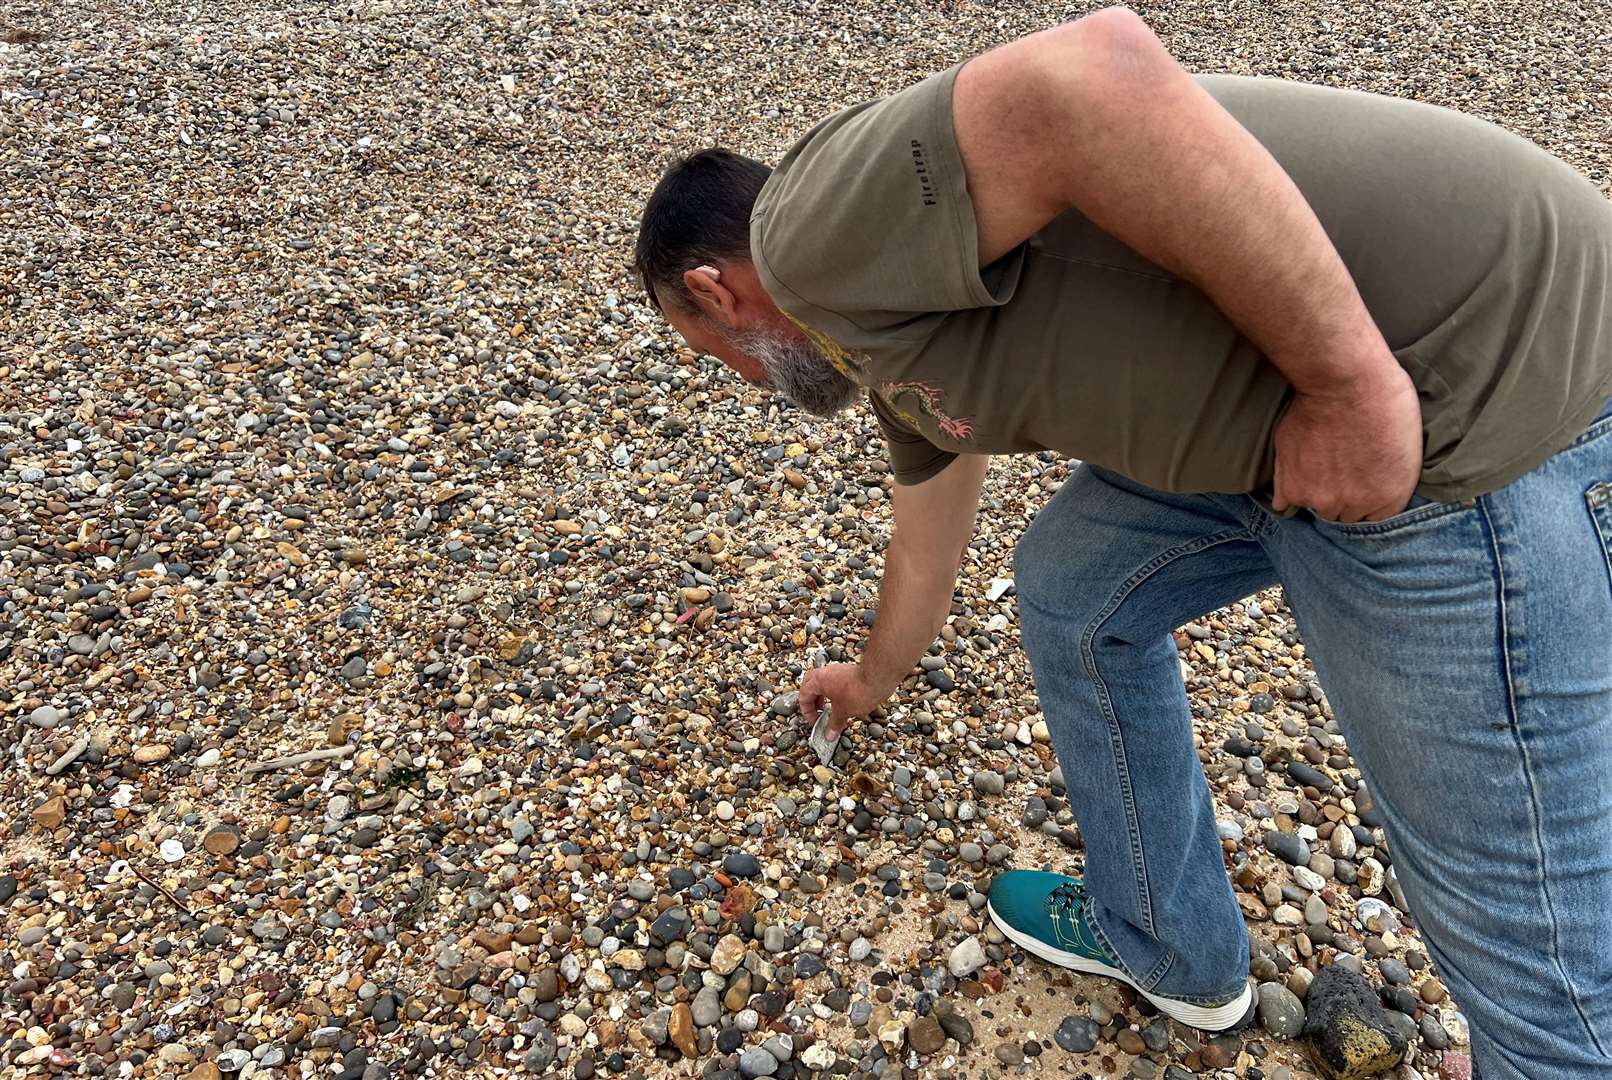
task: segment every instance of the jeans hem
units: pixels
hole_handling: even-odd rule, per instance
[[[1237,997],[1246,983],[1246,975],[1221,994],[1199,995],[1183,995],[1155,989],[1174,965],[1176,954],[1173,950],[1161,947],[1162,956],[1147,979],[1138,979],[1114,947],[1111,938],[1102,928],[1093,911],[1087,910],[1086,921],[1098,942],[1136,987],[1154,995],[1197,1006],[1212,1007],[1223,1005]]]

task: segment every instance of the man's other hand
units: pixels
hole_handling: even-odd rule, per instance
[[[1397,364],[1375,366],[1376,376],[1330,393],[1296,392],[1274,431],[1275,470],[1273,508],[1280,513],[1291,507],[1308,509],[1319,517],[1336,522],[1377,521],[1401,512],[1408,504],[1421,474],[1423,442],[1422,413],[1414,384]]]
[[[853,716],[863,716],[881,703],[886,695],[878,695],[868,686],[860,665],[843,663],[808,670],[803,677],[799,694],[799,708],[809,724],[815,724],[822,704],[825,700],[832,703],[833,709],[829,727],[831,737],[837,739]]]

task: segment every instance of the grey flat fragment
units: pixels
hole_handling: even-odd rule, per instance
[[[828,730],[832,708],[830,703],[825,702],[819,709],[818,716],[809,736],[809,744],[822,764],[826,766],[831,766],[838,739],[829,737]]]

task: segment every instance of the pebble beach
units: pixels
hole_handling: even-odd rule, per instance
[[[1018,638],[1012,544],[1074,465],[1051,454],[994,461],[945,630],[885,709],[850,726],[828,766],[811,754],[794,692],[807,667],[856,658],[875,612],[892,482],[869,408],[825,423],[768,397],[689,348],[652,310],[630,269],[639,211],[670,155],[718,143],[770,161],[830,111],[894,91],[976,52],[1089,10],[1036,2],[676,4],[358,0],[345,4],[23,0],[0,6],[0,938],[0,1074],[137,1078],[684,1077],[1080,1078],[1309,1080],[1320,1075],[1303,1032],[1331,1015],[1316,974],[1339,964],[1366,980],[1407,1054],[1397,1080],[1469,1080],[1469,1036],[1404,903],[1378,816],[1279,590],[1207,615],[1175,635],[1229,872],[1249,924],[1259,1008],[1246,1029],[1212,1036],[1165,1019],[1121,985],[1052,968],[1004,940],[983,911],[991,875],[1014,866],[1080,872],[1083,849]],[[1193,0],[1136,7],[1188,69],[1276,76],[1414,98],[1483,116],[1539,143],[1612,194],[1612,9],[1605,4],[1226,3]]]

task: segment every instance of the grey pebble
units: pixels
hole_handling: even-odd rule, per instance
[[[739,1059],[739,1071],[742,1076],[748,1078],[771,1076],[776,1072],[779,1064],[778,1059],[762,1047],[754,1047],[744,1052]]]
[[[1075,1053],[1086,1053],[1094,1049],[1099,1039],[1099,1029],[1097,1024],[1090,1019],[1071,1015],[1065,1018],[1054,1033],[1054,1041],[1064,1050]]]
[[[704,986],[695,996],[691,1004],[691,1010],[694,1023],[700,1027],[708,1027],[717,1023],[722,1016],[720,993],[714,986]]]
[[[44,729],[53,729],[62,721],[62,715],[60,711],[50,705],[41,705],[33,710],[29,715],[29,722],[36,727]]]
[[[1005,781],[1001,774],[993,770],[981,770],[973,774],[972,782],[977,791],[990,795],[1001,795],[1005,789]]]
[[[1423,1015],[1418,1025],[1419,1034],[1423,1042],[1430,1048],[1437,1051],[1445,1050],[1450,1046],[1451,1041],[1448,1033],[1435,1017],[1429,1013]]]
[[[1308,844],[1296,834],[1272,830],[1266,832],[1263,839],[1264,846],[1271,852],[1286,862],[1293,865],[1304,865],[1309,862],[1310,852]]]
[[[1272,1035],[1286,1039],[1295,1039],[1302,1032],[1305,1020],[1305,1010],[1298,998],[1284,985],[1274,982],[1267,982],[1259,985],[1257,1012],[1262,1027]]]

